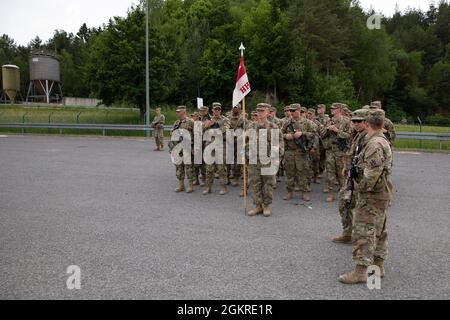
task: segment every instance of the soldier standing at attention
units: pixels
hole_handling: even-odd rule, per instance
[[[193,193],[193,164],[183,164],[176,165],[176,175],[179,182],[175,192],[181,192],[185,190],[184,180],[186,176],[188,180],[188,189],[185,191],[188,193]],[[176,108],[176,112],[178,119],[174,124],[172,129],[172,133],[177,130],[182,129],[189,131],[191,135],[191,140],[193,143],[193,136],[194,124],[193,120],[187,117],[187,111],[186,106],[180,106]],[[173,149],[179,142],[171,141],[169,144],[169,150],[171,153]]]
[[[329,122],[327,126],[322,129],[321,137],[325,140],[326,154],[327,188],[328,188],[327,202],[333,202],[335,198],[334,186],[338,181],[339,189],[344,186],[345,178],[341,175],[344,168],[344,158],[345,154],[348,150],[352,130],[350,120],[344,117],[341,103],[334,103],[331,107],[333,115],[333,119]]]
[[[223,140],[223,164],[216,164],[206,165],[206,176],[205,189],[203,193],[205,195],[212,193],[212,187],[216,170],[217,169],[219,176],[221,184],[220,195],[224,195],[228,193],[227,185],[228,181],[228,177],[226,161],[226,153],[225,146],[226,144]],[[217,103],[213,103],[213,117],[203,125],[205,130],[212,129],[220,129],[223,135],[223,139],[226,139],[226,131],[230,128],[229,119],[221,115],[221,104],[216,102]]]
[[[329,116],[325,113],[326,111],[326,106],[323,104],[319,104],[317,107],[317,115],[316,119],[320,124],[319,128],[319,132],[321,132],[322,128],[326,126],[330,120]],[[320,152],[319,173],[319,178],[322,177],[323,172],[325,171],[326,151],[324,147],[323,141],[321,136],[319,137],[320,145]],[[325,191],[328,192],[328,190]]]
[[[258,121],[258,113],[257,111],[253,111],[252,113],[251,111],[251,118],[248,122],[246,126],[247,129],[252,127],[252,125]],[[247,189],[249,189],[253,194],[252,182],[249,176],[249,170],[247,170]],[[243,197],[244,197],[244,187],[242,184],[242,189],[240,195],[238,196]],[[248,141],[249,141],[248,135],[247,134],[246,141],[246,146],[248,145]]]
[[[315,128],[315,133],[313,141],[311,145],[310,154],[311,163],[313,176],[312,177],[312,181],[317,184],[320,184],[319,180],[320,168],[320,130],[321,124],[317,121],[316,117],[316,113],[315,109],[311,108],[308,111],[308,119],[314,124]]]
[[[348,175],[355,161],[360,155],[363,147],[365,146],[367,133],[367,124],[366,120],[368,112],[369,111],[361,109],[354,112],[352,118],[352,126],[354,130],[353,136],[350,149],[346,156],[345,165],[343,175],[348,179]],[[339,191],[339,211],[343,230],[341,236],[332,239],[333,242],[338,243],[351,244],[352,227],[353,223],[353,211],[355,204],[356,192],[348,190],[346,185]]]
[[[392,186],[390,181],[392,158],[392,153],[390,145],[382,131],[384,126],[385,116],[383,110],[371,110],[367,117],[368,126],[367,131],[367,142],[357,163],[357,173],[355,181],[357,196],[356,206],[354,211],[352,239],[353,245],[352,256],[356,266],[354,270],[339,277],[339,281],[346,284],[367,283],[367,267],[374,265],[380,267],[381,277],[385,275],[384,264],[388,254],[387,225],[387,211],[392,192]]]
[[[162,108],[158,107],[155,110],[156,114],[154,119],[152,123],[151,122],[151,127],[154,128],[156,147],[157,148],[153,151],[164,151],[164,134],[165,116],[161,113],[161,109]]]
[[[194,157],[195,151],[193,148],[193,155],[192,159],[193,167],[193,182],[194,186],[196,186],[200,185],[200,174],[201,172],[202,164],[195,164],[194,161]],[[194,112],[196,113],[191,114],[191,118],[194,122],[194,124],[198,122],[202,122],[200,120],[200,115],[198,112]]]
[[[211,120],[211,118],[209,114],[209,107],[205,106],[199,108],[199,120],[202,122],[203,126],[203,134],[205,131],[204,125],[205,125],[207,121]],[[200,167],[200,186],[204,186],[205,185],[206,175],[206,165],[204,162],[204,160],[202,156],[202,163]],[[205,148],[205,142],[202,142],[203,151]]]
[[[290,107],[290,112],[292,116],[291,121],[284,124],[282,131],[285,147],[284,161],[285,167],[287,192],[283,199],[286,200],[292,200],[295,187],[295,182],[297,178],[303,200],[309,201],[311,188],[310,189],[311,166],[309,155],[308,144],[309,140],[314,138],[314,127],[306,118],[301,116],[301,111],[304,115],[306,109],[302,110],[300,104],[292,104]]]
[[[249,164],[249,175],[254,195],[253,198],[255,208],[248,212],[248,216],[255,216],[260,213],[263,213],[264,217],[269,217],[271,214],[271,206],[273,198],[274,180],[275,175],[261,175],[261,169],[265,167],[270,167],[270,165],[264,165],[260,163],[258,155],[257,164]],[[276,124],[268,120],[269,111],[271,106],[266,103],[261,103],[257,105],[258,118],[256,122],[252,123],[249,129],[252,129],[256,131],[256,146],[259,150],[260,138],[259,131],[263,129],[267,129],[267,139],[268,155],[270,155],[272,146],[271,143],[271,129],[279,129]],[[283,139],[281,133],[279,135],[279,150],[277,150],[279,155],[283,155]]]
[[[237,163],[238,152],[237,148],[238,142],[237,144],[237,139],[242,139],[242,135],[241,137],[234,137],[234,164],[230,165],[231,173],[231,186],[239,186],[239,180],[242,174],[242,165]],[[231,118],[229,118],[230,122],[230,129],[233,130],[244,129],[244,125],[246,121],[241,114],[241,105],[239,104],[232,108]]]

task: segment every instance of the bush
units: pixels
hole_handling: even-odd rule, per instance
[[[440,126],[450,126],[450,117],[447,117],[440,114],[434,114],[436,115],[428,116],[426,119],[426,123],[427,125]]]

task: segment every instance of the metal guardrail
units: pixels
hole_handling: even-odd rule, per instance
[[[404,139],[421,140],[425,140],[446,141],[450,141],[450,134],[436,133],[427,133],[421,132],[423,133],[417,132],[397,132],[396,137],[398,139]]]
[[[0,128],[21,129],[57,129],[61,130],[68,129],[91,130],[101,130],[105,133],[111,130],[136,131],[145,131],[154,132],[153,128],[143,125],[132,125],[110,124],[67,124],[45,123],[0,123]],[[439,133],[401,132],[397,132],[397,139],[425,140],[444,141],[450,141],[450,134]],[[172,126],[168,125],[163,127],[165,132],[171,132]]]

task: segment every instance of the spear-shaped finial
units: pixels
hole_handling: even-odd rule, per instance
[[[246,50],[242,42],[241,41],[241,45],[240,45],[239,49],[241,52],[241,56],[244,56],[244,50]]]

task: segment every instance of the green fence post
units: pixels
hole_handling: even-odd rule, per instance
[[[79,124],[79,119],[80,115],[84,112],[82,111],[78,113],[77,116],[77,124]]]
[[[51,123],[51,118],[54,112],[51,112],[50,114],[49,112],[48,121],[49,126]],[[48,128],[48,133],[50,133],[50,128]]]
[[[22,124],[25,124],[25,118],[28,113],[29,112],[27,112],[23,114],[22,119]],[[26,133],[25,132],[25,128],[22,128],[22,134]]]
[[[419,121],[420,129],[420,133],[422,133],[422,122],[420,118],[421,117],[417,117],[418,121]],[[423,140],[421,137],[420,142],[420,149],[422,149],[423,144]]]

